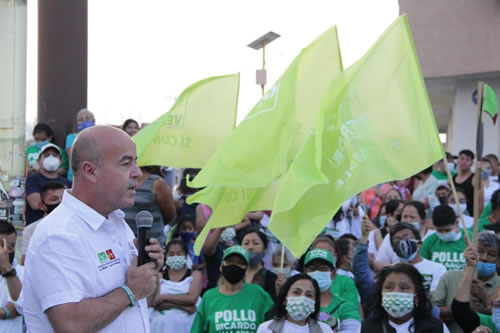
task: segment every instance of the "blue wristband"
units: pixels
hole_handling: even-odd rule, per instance
[[[5,312],[6,315],[4,319],[7,319],[11,317],[11,313],[8,309],[7,307],[2,307],[2,308]]]
[[[132,292],[127,285],[123,285],[119,287],[121,288],[126,292],[128,297],[130,301],[130,307],[134,307],[136,303],[136,300]]]

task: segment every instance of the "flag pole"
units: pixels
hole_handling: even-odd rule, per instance
[[[465,238],[467,245],[467,246],[472,243],[471,242],[467,229],[463,215],[462,211],[460,208],[458,198],[455,187],[448,164],[446,158],[446,154],[443,158],[443,163],[444,163],[448,178],[452,192],[454,200],[458,208],[459,216],[462,223],[462,226],[464,230]]]
[[[282,244],[281,259],[280,265],[281,271],[283,271],[284,265],[285,248],[285,247],[283,243]]]
[[[477,132],[476,143],[476,156],[475,171],[475,175],[473,179],[474,183],[474,205],[473,210],[474,220],[473,237],[473,241],[475,248],[477,248],[478,242],[478,231],[479,209],[479,198],[481,182],[479,162],[482,157],[483,143],[483,115],[482,108],[483,96],[484,82],[479,81],[477,90],[478,92],[477,96],[478,96],[477,106],[478,118]]]

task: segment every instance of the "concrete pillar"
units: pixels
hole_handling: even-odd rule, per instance
[[[39,0],[38,6],[38,122],[43,122],[48,124],[53,128],[57,145],[64,147],[65,137],[68,133],[74,132],[76,113],[87,105],[87,0]]]
[[[9,177],[24,176],[25,146],[26,76],[27,21],[27,9],[26,0],[2,0],[0,4],[0,171],[1,181],[5,184]]]
[[[455,98],[452,113],[448,130],[448,138],[447,147],[448,151],[456,154],[463,149],[469,149],[475,152],[476,144],[477,116],[477,107],[472,100],[472,95],[477,86],[478,79],[471,80],[469,79],[457,79]],[[487,115],[484,116],[484,143],[483,156],[490,153],[494,153],[498,156],[500,152],[500,124],[493,125],[491,118]],[[485,79],[496,91],[500,98],[500,79]]]

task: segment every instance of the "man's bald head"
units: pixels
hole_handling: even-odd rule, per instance
[[[82,131],[77,137],[72,147],[71,163],[72,171],[76,175],[83,162],[88,161],[99,166],[102,162],[102,156],[105,156],[116,144],[125,140],[131,141],[130,137],[121,130],[110,126],[93,126]]]

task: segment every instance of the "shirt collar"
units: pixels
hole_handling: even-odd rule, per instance
[[[70,193],[70,190],[65,190],[63,196],[61,204],[68,207],[72,211],[77,215],[90,226],[95,230],[99,229],[104,222],[108,219],[114,222],[123,220],[124,214],[121,210],[116,210],[110,213],[107,218],[103,216],[92,208],[78,199]]]
[[[495,274],[488,280],[484,282],[484,285],[490,287],[497,286],[495,285],[500,285],[499,277],[495,271]]]

